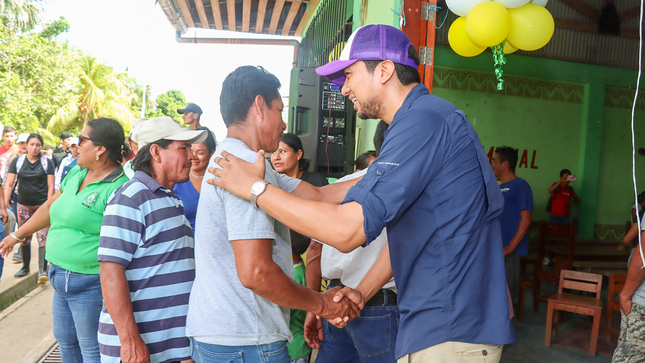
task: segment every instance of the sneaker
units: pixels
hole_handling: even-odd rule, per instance
[[[14,253],[12,259],[13,262],[16,263],[21,263],[22,261],[21,255],[19,250],[18,252]]]

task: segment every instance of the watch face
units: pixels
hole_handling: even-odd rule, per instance
[[[257,195],[262,192],[263,192],[266,187],[266,185],[264,182],[258,181],[259,182],[255,182],[252,186],[252,193],[256,195]]]

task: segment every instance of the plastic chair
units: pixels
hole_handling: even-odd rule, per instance
[[[595,356],[603,304],[600,298],[602,285],[602,275],[566,270],[562,270],[560,274],[559,288],[558,293],[551,296],[547,299],[548,303],[548,307],[545,340],[545,346],[550,348],[552,333],[554,337],[557,333],[558,324],[562,319],[562,312],[565,311],[593,316],[593,323],[589,353],[590,356]],[[596,297],[591,297],[562,293],[563,289],[577,290],[595,293]],[[556,316],[555,323],[553,320],[554,311],[556,311]]]

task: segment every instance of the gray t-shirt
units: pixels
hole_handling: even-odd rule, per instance
[[[259,208],[254,208],[249,201],[237,197],[221,188],[212,186],[204,181],[215,177],[207,171],[202,185],[196,217],[195,244],[196,276],[190,296],[187,320],[186,335],[202,343],[231,346],[257,345],[292,339],[289,327],[290,309],[282,307],[258,296],[242,285],[237,274],[231,240],[273,239],[272,259],[289,277],[294,278],[289,229]],[[255,162],[257,153],[237,139],[226,138],[219,145],[208,167],[219,167],[213,160],[223,150],[249,162]],[[276,173],[267,161],[265,177],[266,181],[290,193],[298,187],[300,180]]]

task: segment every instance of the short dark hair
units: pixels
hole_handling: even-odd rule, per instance
[[[562,169],[560,172],[560,177],[561,177],[568,173],[568,174],[572,175],[571,171],[568,169]]]
[[[369,166],[367,160],[371,157],[377,158],[377,155],[375,150],[371,150],[364,153],[360,154],[357,158],[355,162],[356,168],[358,170],[362,170],[367,169]]]
[[[41,143],[41,147],[44,143],[43,139],[41,135],[37,133],[30,133],[28,137],[26,143],[28,144],[30,139],[35,138],[39,140]]]
[[[72,137],[72,134],[69,132],[62,132],[60,135],[60,139],[62,140]]]
[[[116,164],[120,164],[124,157],[127,158],[130,154],[129,146],[125,142],[124,132],[123,128],[119,122],[113,119],[107,118],[98,118],[90,121],[86,124],[91,128],[90,136],[91,140],[95,145],[100,145],[106,148],[107,157]]]
[[[49,150],[53,150],[53,147],[52,146],[48,146],[44,149]]]
[[[205,127],[200,127],[195,130],[197,131],[201,130],[205,130],[207,133],[207,137],[205,141],[203,142],[207,148],[208,152],[211,153],[215,151],[216,147],[216,143],[215,138],[214,138],[212,133],[209,128]]]
[[[167,149],[169,145],[173,143],[173,140],[168,140],[162,139],[154,142],[141,147],[132,162],[132,167],[134,171],[141,171],[153,177],[152,158],[150,151],[150,147],[155,144],[160,146],[163,149]]]
[[[384,141],[384,134],[387,129],[388,129],[389,125],[389,124],[384,121],[381,120],[377,125],[375,133],[373,140],[374,145],[377,156],[380,155],[381,148]]]
[[[309,159],[304,157],[304,151],[302,142],[298,136],[294,134],[290,133],[285,133],[281,141],[294,150],[296,154],[300,149],[303,153],[301,158],[299,161],[299,171],[305,171],[309,169],[310,163]]]
[[[402,84],[402,85],[406,86],[412,83],[421,83],[421,78],[417,68],[397,63],[394,63],[396,72],[399,80]],[[362,62],[364,62],[368,72],[373,73],[377,65],[383,61],[381,60],[367,60]],[[414,46],[409,46],[408,51],[408,57],[415,61],[417,65],[420,64],[420,59],[418,54]]]
[[[280,82],[276,76],[270,73],[260,66],[243,66],[238,68],[227,76],[223,83],[220,98],[220,108],[224,123],[229,127],[234,124],[243,122],[246,118],[249,110],[255,100],[256,96],[262,96],[268,107],[271,107],[272,101],[280,97],[279,90],[281,86]]]
[[[511,147],[507,146],[502,146],[495,149],[495,153],[499,155],[500,163],[507,161],[510,170],[515,172],[516,167],[518,159],[518,154],[517,150]]]
[[[3,135],[4,135],[9,132],[16,132],[16,129],[12,126],[8,125],[3,128]]]

